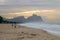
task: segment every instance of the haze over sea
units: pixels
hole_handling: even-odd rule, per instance
[[[53,34],[58,35],[60,36],[60,25],[56,24],[50,24],[39,22],[32,22],[28,23],[24,23],[19,25],[30,27],[33,28],[42,29]]]

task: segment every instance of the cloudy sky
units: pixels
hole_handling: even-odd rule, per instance
[[[60,15],[60,0],[0,0],[0,15],[6,17],[6,18],[10,18],[18,16],[23,16],[28,17],[32,15],[33,13],[43,17],[44,20],[50,22],[60,23],[60,17],[59,19]]]

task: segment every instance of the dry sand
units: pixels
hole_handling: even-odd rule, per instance
[[[0,24],[0,40],[60,40],[60,37],[53,35],[43,30],[39,29],[29,28],[22,26],[17,25],[17,28],[12,28],[11,24]]]

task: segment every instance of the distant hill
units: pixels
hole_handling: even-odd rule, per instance
[[[26,19],[25,20],[24,16],[19,16],[12,19],[4,19],[11,22],[18,22],[22,23],[29,22],[42,22],[43,21],[41,17],[42,16],[38,16],[34,14],[33,15]]]
[[[24,16],[18,16],[20,17],[16,17],[12,19],[7,19],[7,21],[16,22],[21,23],[25,22],[26,18],[25,20]]]
[[[41,17],[42,16],[38,16],[34,14],[31,16],[27,19],[26,18],[27,22],[42,22],[43,21]]]

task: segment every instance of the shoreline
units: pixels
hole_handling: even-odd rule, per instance
[[[54,35],[59,36],[60,36],[60,32],[59,34],[60,31],[58,29],[59,32],[51,30],[49,30],[49,28],[48,27],[45,28],[48,28],[48,29],[44,29],[44,27],[40,28],[38,25],[38,27],[34,25],[32,25],[32,27],[29,25],[25,24],[21,24],[22,26],[25,26],[31,28],[40,29],[48,32]],[[53,29],[55,28],[53,27],[52,27]],[[34,28],[34,26],[35,26],[35,27]],[[49,27],[50,27],[50,26],[49,25]],[[19,24],[19,25],[20,25],[20,24]]]
[[[37,28],[32,28],[34,29],[37,29],[45,31],[49,33],[50,34],[60,37],[60,35],[56,33],[48,31],[41,29]],[[29,27],[25,26],[25,27],[30,28],[31,28],[33,27]],[[21,24],[20,26],[22,26]],[[18,23],[18,25],[19,25],[19,24]]]

